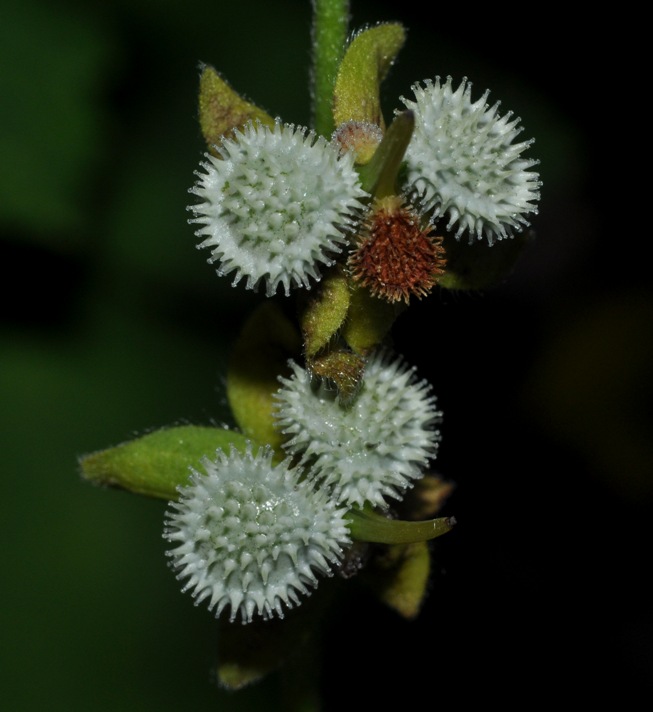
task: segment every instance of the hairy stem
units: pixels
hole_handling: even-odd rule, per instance
[[[339,64],[343,56],[349,21],[349,0],[313,0],[313,22],[312,35],[313,57],[312,76],[313,126],[318,134],[329,137],[335,128],[332,110],[332,97]]]

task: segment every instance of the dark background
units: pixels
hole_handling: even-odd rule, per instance
[[[196,118],[197,62],[211,62],[242,94],[290,123],[309,123],[310,2],[117,2],[96,10],[85,3],[28,1],[4,3],[0,28],[0,237],[3,256],[0,346],[0,410],[3,464],[2,699],[10,710],[219,709],[276,709],[276,679],[233,696],[216,688],[211,673],[216,651],[215,622],[205,609],[193,607],[166,566],[161,531],[164,503],[95,488],[80,480],[77,458],[156,427],[183,422],[206,424],[227,419],[223,387],[227,351],[244,317],[261,298],[218,279],[197,250],[185,208],[202,145]],[[433,7],[410,2],[353,2],[352,29],[381,20],[401,20],[408,28],[408,40],[382,90],[386,118],[413,82],[437,75],[464,77],[521,118],[544,182],[534,242],[502,285],[472,293],[436,291],[400,318],[394,333],[398,349],[432,382],[445,415],[438,471],[457,485],[445,511],[458,519],[457,529],[433,544],[433,578],[423,612],[415,622],[404,622],[361,591],[330,629],[324,673],[326,707],[337,710],[344,697],[374,707],[402,695],[407,705],[482,701],[530,707],[532,702],[627,702],[653,690],[653,610],[649,583],[653,478],[652,417],[653,297],[639,232],[628,219],[631,173],[620,180],[620,144],[633,138],[627,112],[621,111],[611,57],[595,32],[566,17],[509,17],[509,8]]]

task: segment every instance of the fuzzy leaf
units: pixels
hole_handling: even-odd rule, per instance
[[[202,65],[199,92],[199,120],[202,133],[209,147],[219,143],[223,135],[243,125],[251,120],[258,121],[265,125],[274,126],[274,119],[261,109],[238,95],[220,76],[212,66]]]
[[[350,43],[340,66],[336,80],[334,94],[334,120],[336,126],[350,120],[368,122],[384,127],[384,122],[380,105],[380,84],[387,74],[405,40],[405,29],[398,23],[383,23],[358,33]]]
[[[80,460],[81,473],[84,478],[95,484],[124,489],[138,494],[170,500],[177,499],[177,486],[185,484],[188,478],[190,466],[197,466],[203,456],[209,456],[218,449],[228,451],[231,446],[241,449],[245,449],[246,439],[239,433],[223,428],[186,425],[162,429],[117,446],[84,456]]]
[[[350,292],[347,279],[340,268],[324,277],[314,294],[308,298],[301,316],[301,326],[304,338],[305,353],[308,358],[312,358],[327,345],[344,321],[349,306]]]
[[[357,288],[352,291],[349,310],[346,320],[342,328],[341,333],[346,342],[357,354],[365,356],[374,348],[380,344],[389,332],[397,316],[405,309],[405,305],[397,302],[391,303],[373,296],[364,288]]]
[[[234,418],[245,435],[252,440],[270,445],[280,454],[282,435],[276,430],[273,415],[273,395],[279,387],[278,375],[289,374],[288,359],[298,356],[301,352],[301,338],[296,328],[273,301],[265,301],[254,311],[245,324],[233,348],[227,378],[227,395]]]

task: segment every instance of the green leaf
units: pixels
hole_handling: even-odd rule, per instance
[[[223,428],[187,425],[162,429],[117,446],[84,456],[80,460],[81,473],[84,478],[95,484],[124,489],[134,493],[169,500],[176,499],[178,486],[186,483],[192,466],[198,466],[202,457],[212,455],[217,449],[228,450],[231,446],[244,450],[247,440],[242,434]]]
[[[365,356],[381,343],[389,332],[397,316],[405,309],[405,305],[401,303],[391,303],[373,296],[364,288],[354,288],[350,300],[350,306],[346,320],[342,328],[341,333],[346,342],[357,354]]]
[[[283,436],[275,428],[273,416],[273,396],[280,386],[278,378],[282,374],[289,374],[288,360],[301,354],[301,338],[297,329],[274,302],[265,301],[254,311],[245,324],[232,350],[227,378],[227,394],[232,413],[243,433],[250,439],[270,445],[279,453]]]
[[[384,23],[362,31],[356,35],[349,45],[339,69],[335,84],[333,113],[336,126],[347,121],[369,122],[384,127],[384,122],[380,105],[380,84],[387,74],[405,40],[405,31],[402,25],[395,23]]]
[[[274,126],[274,119],[257,106],[245,100],[232,89],[213,67],[203,64],[200,77],[199,100],[199,118],[201,130],[205,140],[210,147],[220,142],[224,134],[228,133],[250,121],[260,121],[263,125]]]
[[[329,343],[343,323],[346,316],[350,300],[350,291],[347,279],[340,267],[325,276],[314,293],[307,299],[301,315],[301,326],[304,339],[305,354],[308,358],[312,358]]]
[[[411,521],[391,519],[381,514],[368,510],[351,509],[347,512],[346,517],[349,523],[351,535],[354,540],[388,544],[406,544],[429,540],[440,536],[450,531],[456,525],[456,520],[452,517],[445,517],[420,521]]]

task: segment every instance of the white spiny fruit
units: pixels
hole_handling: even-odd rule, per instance
[[[300,457],[300,464],[308,467],[309,477],[332,491],[337,500],[350,506],[362,506],[367,503],[387,509],[387,498],[401,499],[405,490],[423,475],[423,469],[436,454],[440,438],[436,425],[442,419],[429,383],[416,378],[415,369],[407,366],[400,357],[394,357],[382,350],[369,357],[360,391],[349,405],[341,404],[334,391],[314,383],[309,372],[295,363],[291,363],[293,373],[289,378],[279,377],[282,386],[276,394],[276,417],[279,428],[288,438],[284,446],[289,453]]]
[[[499,116],[499,102],[489,107],[487,90],[475,103],[471,99],[471,83],[464,79],[454,92],[450,76],[443,85],[438,76],[435,80],[413,85],[414,101],[402,98],[402,103],[415,114],[415,130],[406,153],[408,189],[417,194],[426,209],[432,212],[434,218],[446,215],[448,219],[447,230],[455,229],[456,239],[468,232],[469,240],[487,238],[489,243],[509,237],[529,224],[528,215],[537,213],[540,183],[538,174],[530,169],[539,161],[521,156],[534,140],[514,142],[521,131],[520,120],[509,113]]]
[[[163,537],[176,546],[168,554],[179,579],[186,580],[183,591],[191,591],[196,603],[206,601],[217,617],[227,608],[232,622],[238,613],[243,623],[251,622],[257,614],[264,618],[283,617],[284,609],[300,604],[300,596],[309,594],[318,584],[318,576],[329,576],[339,564],[345,547],[350,543],[349,530],[343,516],[345,512],[322,491],[299,479],[300,471],[290,468],[287,461],[273,466],[270,448],[260,448],[255,455],[249,445],[244,453],[234,449],[228,454],[218,451],[214,460],[203,459],[204,474],[192,469],[188,486],[179,487],[179,500],[169,503]]]
[[[340,153],[336,146],[304,128],[278,122],[271,128],[251,122],[215,147],[220,157],[206,153],[196,184],[189,190],[202,201],[189,207],[195,217],[189,222],[199,224],[196,235],[203,240],[197,247],[211,249],[210,263],[218,263],[218,275],[234,274],[234,286],[244,277],[248,289],[255,289],[264,282],[267,296],[272,296],[281,284],[287,296],[292,287],[309,287],[311,281],[320,279],[320,266],[329,266],[347,241],[348,233],[362,207],[361,200],[366,196],[353,165],[353,153]]]

